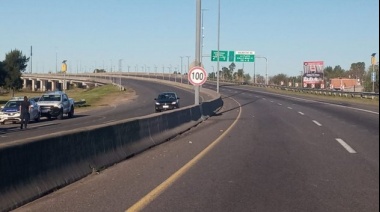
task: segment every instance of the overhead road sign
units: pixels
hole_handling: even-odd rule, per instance
[[[235,51],[235,61],[238,62],[254,62],[255,60],[255,52],[253,51]]]
[[[197,66],[191,69],[188,74],[188,79],[190,83],[196,86],[198,86],[202,85],[206,82],[207,78],[207,74],[205,70],[201,67]]]
[[[228,55],[228,51],[219,51],[219,61],[222,62],[226,62],[227,60]],[[212,50],[211,53],[211,61],[218,61],[218,51],[216,50]]]

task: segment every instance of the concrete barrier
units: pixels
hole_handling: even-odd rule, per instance
[[[57,133],[38,138],[16,141],[11,144],[0,146],[0,211],[8,211],[34,200],[46,194],[76,181],[94,172],[124,160],[133,155],[166,141],[198,124],[206,118],[213,115],[224,103],[219,96],[212,100],[204,102],[200,105],[187,107],[180,109],[142,117],[78,129],[62,133]]]

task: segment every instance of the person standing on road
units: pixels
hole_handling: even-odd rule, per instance
[[[30,115],[29,110],[30,112],[30,103],[27,97],[28,96],[24,96],[24,100],[21,104],[20,107],[20,112],[21,124],[20,129],[23,129],[23,127],[27,128],[27,125],[29,121]]]

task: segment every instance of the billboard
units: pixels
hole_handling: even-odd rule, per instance
[[[308,84],[311,84],[311,87],[313,87],[318,84],[319,85],[323,85],[324,73],[324,62],[322,61],[308,61],[303,63],[304,72],[303,77],[303,81],[304,87],[308,87]]]

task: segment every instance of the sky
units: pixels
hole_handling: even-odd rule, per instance
[[[76,73],[91,72],[96,68],[112,71],[148,72],[177,71],[187,72],[188,60],[190,65],[196,56],[196,0],[32,0],[0,0],[0,61],[4,60],[6,54],[15,49],[19,50],[28,57],[33,53],[26,71],[34,73],[44,73],[60,71],[62,61],[67,59],[68,73]],[[211,62],[210,54],[212,50],[218,50],[218,12],[220,12],[220,32],[219,37],[220,50],[235,51],[254,51],[256,56],[255,63],[245,62],[236,62],[236,69],[244,68],[244,72],[251,75],[272,76],[279,74],[285,74],[289,76],[298,76],[303,70],[303,61],[324,61],[324,65],[334,67],[338,65],[347,71],[352,63],[363,62],[369,67],[372,53],[379,55],[379,0],[373,0],[237,0],[220,0],[220,11],[218,9],[218,0],[202,0],[203,34],[202,59],[206,72],[216,71],[217,62]],[[231,62],[221,62],[219,67],[228,67]]]

